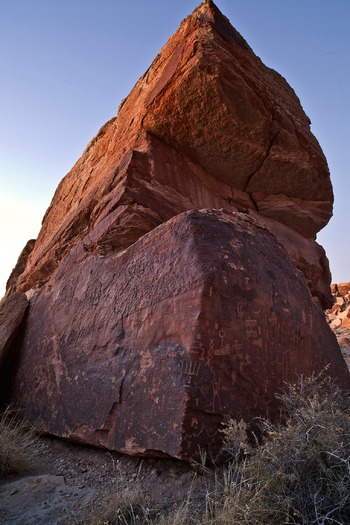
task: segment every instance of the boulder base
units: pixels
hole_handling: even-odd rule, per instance
[[[20,363],[14,386],[14,401],[31,421],[40,423],[44,430],[61,437],[135,455],[162,455],[187,460],[197,456],[199,446],[215,454],[220,448],[220,426],[229,417],[249,419],[263,415],[278,416],[278,404],[273,394],[287,382],[294,382],[299,376],[319,372],[326,366],[342,387],[350,388],[349,375],[334,335],[329,329],[318,302],[312,299],[303,275],[271,234],[253,219],[244,214],[213,210],[187,211],[154,229],[125,250],[105,257],[87,250],[82,243],[76,245],[41,290],[33,292]]]

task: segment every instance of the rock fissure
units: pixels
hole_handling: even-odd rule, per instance
[[[122,379],[119,388],[119,393],[118,402],[120,405],[123,401],[123,388],[126,377],[126,374]]]
[[[252,192],[248,192],[248,188],[251,182],[254,177],[262,168],[268,159],[272,149],[280,132],[280,130],[278,130],[273,136],[268,147],[263,159],[262,160],[258,167],[254,170],[254,172],[249,175],[247,179],[245,188],[244,189],[245,192],[249,193],[250,196],[255,204],[256,207],[258,211],[258,208],[256,202],[254,199],[253,194]]]

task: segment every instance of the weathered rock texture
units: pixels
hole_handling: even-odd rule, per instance
[[[311,297],[302,275],[270,233],[244,214],[205,210],[183,213],[144,236],[125,251],[104,258],[85,250],[83,244],[76,245],[41,291],[32,299],[21,365],[15,383],[15,400],[29,419],[39,422],[43,428],[60,436],[133,454],[162,454],[188,460],[198,454],[198,446],[217,451],[221,422],[233,414],[248,420],[263,413],[272,417],[279,414],[274,394],[286,381],[293,382],[302,374],[309,375],[330,365],[330,372],[344,387],[349,386],[349,376],[334,335],[328,328],[321,308]]]
[[[60,184],[44,219],[42,230],[17,285],[23,291],[40,286],[47,281],[62,259],[77,242],[81,242],[87,231],[92,231],[88,249],[104,253],[124,249],[145,233],[178,213],[193,208],[218,207],[255,213],[269,220],[272,229],[278,237],[282,223],[294,240],[285,244],[298,267],[304,272],[312,293],[319,297],[324,307],[331,305],[329,269],[324,252],[314,241],[315,235],[328,221],[332,212],[333,195],[326,161],[317,141],[310,131],[309,122],[294,91],[280,75],[265,66],[210,0],[198,7],[182,24],[120,107],[118,117],[110,120],[90,143],[81,158]],[[280,239],[283,244],[288,235],[282,231]]]
[[[29,418],[57,435],[135,454],[161,454],[187,459],[198,451],[198,446],[218,448],[220,422],[227,416],[250,418],[268,412],[273,416],[278,408],[273,395],[281,384],[330,365],[330,372],[344,388],[350,386],[348,373],[335,338],[328,327],[317,299],[313,300],[308,289],[324,306],[331,304],[329,267],[323,249],[314,242],[315,235],[331,217],[333,197],[327,164],[294,91],[279,74],[265,67],[211,1],[204,2],[185,20],[120,107],[118,117],[106,123],[70,172],[62,181],[45,216],[39,236],[15,284],[12,279],[8,294],[17,289],[26,292],[31,304],[18,370],[13,385],[13,398]]]

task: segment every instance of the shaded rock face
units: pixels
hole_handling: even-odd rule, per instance
[[[23,292],[16,292],[11,297],[2,299],[0,303],[0,370],[6,359],[11,349],[14,341],[19,332],[26,312],[29,306],[28,300]]]
[[[11,382],[14,367],[18,360],[19,354],[20,343],[18,339],[22,331],[27,311],[29,307],[29,303],[24,293],[20,292],[16,292],[9,297],[4,297],[0,302],[0,405],[9,402],[9,385]]]
[[[186,19],[120,107],[118,117],[108,122],[86,148],[85,153],[59,185],[45,217],[38,239],[22,257],[8,287],[8,296],[17,289],[25,292],[31,303],[12,398],[30,420],[59,436],[133,454],[167,455],[183,459],[194,457],[200,447],[216,452],[220,445],[218,429],[225,418],[278,414],[274,393],[286,382],[329,366],[330,373],[344,387],[349,387],[349,376],[334,335],[328,328],[321,307],[331,303],[329,266],[324,251],[313,238],[331,217],[333,197],[327,164],[294,92],[280,75],[265,67],[212,2],[205,2]]]
[[[266,413],[273,417],[279,414],[274,394],[286,381],[293,382],[302,374],[319,372],[330,363],[330,372],[345,387],[350,385],[349,376],[334,335],[328,328],[321,308],[311,297],[302,274],[270,233],[244,214],[205,210],[184,212],[145,235],[125,251],[102,258],[77,244],[48,282],[32,299],[21,363],[14,387],[14,401],[29,419],[40,423],[47,431],[63,437],[132,454],[166,455],[187,460],[197,455],[199,446],[216,453],[220,445],[220,430],[222,421],[233,415],[247,419]]]
[[[118,117],[111,119],[91,142],[78,162],[60,184],[44,219],[41,232],[24,270],[17,280],[17,287],[23,291],[40,286],[47,281],[62,259],[76,243],[80,242],[87,231],[98,230],[92,234],[91,246],[93,250],[99,243],[118,250],[130,245],[146,232],[177,214],[192,208],[219,207],[257,214],[271,223],[271,231],[278,236],[280,224],[287,227],[294,242],[284,242],[289,236],[282,233],[280,239],[306,277],[311,292],[320,299],[323,307],[331,306],[330,279],[327,260],[314,240],[317,233],[328,221],[332,212],[333,194],[326,160],[315,138],[310,131],[309,122],[294,92],[280,75],[265,66],[212,2],[204,2],[188,17],[169,41],[120,107]]]

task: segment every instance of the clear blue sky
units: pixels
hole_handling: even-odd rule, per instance
[[[200,3],[195,0],[122,0],[0,0],[0,296],[6,280],[26,240],[37,235],[41,219],[61,178],[68,172],[100,127],[117,112],[118,106],[180,23]],[[217,5],[265,63],[283,75],[295,90],[312,122],[312,129],[321,144],[329,163],[335,195],[334,217],[318,238],[325,248],[330,259],[334,282],[350,281],[350,246],[348,228],[350,189],[349,164],[350,140],[350,0],[217,0]]]

